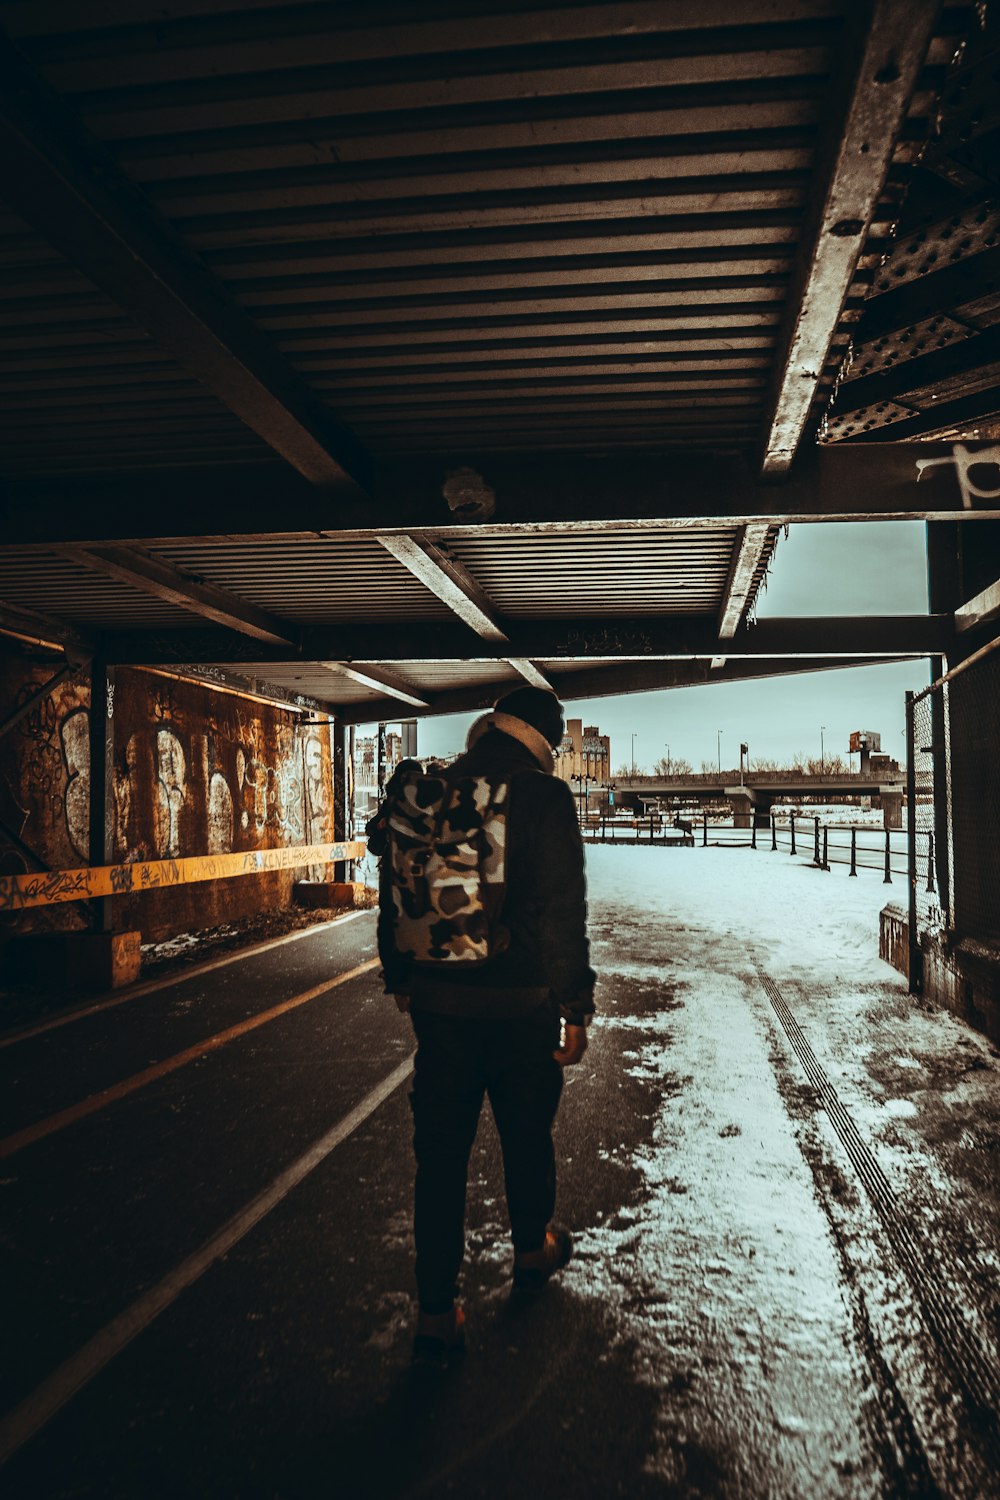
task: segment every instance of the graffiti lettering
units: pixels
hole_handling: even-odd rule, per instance
[[[7,910],[16,909],[26,905],[45,904],[89,898],[91,894],[90,870],[64,872],[48,872],[38,875],[0,878],[0,907]]]
[[[653,643],[648,633],[637,630],[603,630],[591,632],[571,631],[567,633],[565,645],[559,649],[559,655],[585,655],[618,654],[624,649],[636,655],[647,653],[653,650]]]
[[[152,889],[176,885],[184,883],[184,877],[177,860],[165,860],[148,863],[143,863],[133,867],[139,871],[140,886],[144,889]]]
[[[0,876],[0,911],[20,910],[26,907],[131,893],[270,871],[279,871],[364,857],[364,844],[358,841],[330,844],[296,846],[214,856],[196,856],[183,859],[133,863],[29,875]]]

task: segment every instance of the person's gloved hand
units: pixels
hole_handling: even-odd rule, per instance
[[[561,1045],[552,1055],[559,1065],[564,1068],[572,1066],[581,1061],[587,1049],[587,1027],[565,1023]]]

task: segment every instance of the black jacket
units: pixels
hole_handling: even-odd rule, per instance
[[[595,976],[589,965],[589,947],[586,932],[586,893],[583,847],[572,794],[567,784],[541,770],[532,752],[512,736],[492,728],[449,769],[451,774],[510,776],[511,786],[507,833],[507,883],[500,919],[511,935],[509,947],[486,962],[459,974],[447,969],[409,971],[394,949],[390,890],[386,881],[381,881],[378,941],[388,991],[411,993],[413,1008],[458,1014],[499,1017],[525,1013],[551,995],[566,1016],[580,1017],[592,1014]]]

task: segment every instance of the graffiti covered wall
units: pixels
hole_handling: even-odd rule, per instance
[[[73,868],[88,862],[89,814],[89,678],[85,671],[66,679],[0,741],[0,873],[19,874],[35,868],[4,833],[4,828],[37,853],[50,869]],[[29,698],[55,671],[51,665],[37,665],[0,653],[0,719]],[[72,906],[38,913],[32,919],[18,918],[19,927],[57,930],[76,929],[85,925],[85,912]]]
[[[113,787],[116,861],[137,861],[280,848],[332,840],[334,831],[331,741],[327,725],[304,726],[297,715],[281,708],[148,673],[120,668],[115,683]],[[55,870],[87,863],[89,812],[89,691],[85,676],[68,680],[0,742],[0,817]],[[115,926],[138,926],[146,941],[209,926],[289,904],[292,884],[302,871],[275,871],[256,877],[146,892],[116,901]],[[48,674],[29,670],[8,660],[0,677],[1,702],[15,704]],[[15,873],[27,867],[8,841],[0,845],[5,870]],[[18,925],[39,925],[39,916],[24,912]],[[78,926],[82,915],[76,911],[67,921]],[[46,912],[44,925],[56,925]]]

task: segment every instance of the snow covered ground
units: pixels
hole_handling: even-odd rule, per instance
[[[962,1023],[909,997],[903,979],[878,958],[878,912],[890,893],[876,871],[826,873],[768,849],[587,847],[591,915],[601,1011],[591,1052],[621,1061],[621,1087],[639,1088],[654,1120],[648,1138],[636,1147],[625,1129],[607,1157],[626,1156],[642,1188],[611,1220],[588,1227],[568,1279],[576,1292],[621,1307],[621,1333],[660,1404],[657,1438],[648,1471],[688,1494],[831,1496],[934,1493],[960,1497],[998,1493],[996,1419],[979,1410],[1000,1395],[1000,1246],[995,1197],[1000,1150],[1000,1080],[994,1048]],[[815,1066],[810,1075],[790,1041],[798,1034]]]

